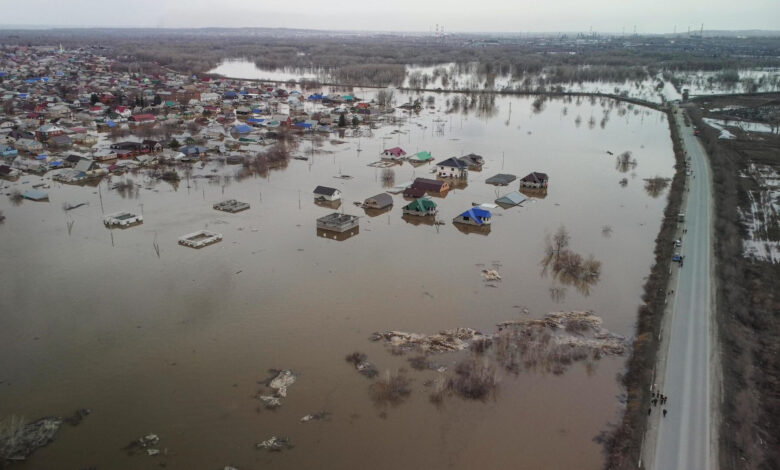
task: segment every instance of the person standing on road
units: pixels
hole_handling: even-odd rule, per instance
[[[667,413],[667,409],[663,409],[663,417],[665,417]]]

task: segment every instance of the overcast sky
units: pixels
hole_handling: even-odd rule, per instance
[[[79,27],[102,26],[141,27],[279,27],[336,30],[431,31],[437,23],[452,32],[539,32],[570,31],[633,32],[635,26],[638,33],[662,33],[699,28],[725,30],[763,29],[780,30],[780,0],[449,0],[189,0],[0,0],[0,24],[7,26],[64,26]]]

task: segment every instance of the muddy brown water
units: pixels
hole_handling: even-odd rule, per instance
[[[0,286],[0,415],[19,415],[32,419],[88,407],[94,411],[79,427],[63,426],[55,441],[17,468],[149,468],[164,462],[168,468],[315,468],[600,468],[604,456],[594,437],[618,419],[620,408],[618,375],[626,358],[603,358],[592,371],[577,363],[560,376],[528,371],[503,375],[497,397],[480,403],[450,397],[440,408],[430,403],[424,381],[437,373],[411,371],[412,397],[398,407],[376,408],[368,394],[370,382],[344,361],[345,354],[361,350],[382,372],[406,367],[406,357],[394,356],[368,338],[371,332],[392,329],[429,333],[464,325],[491,332],[498,321],[540,316],[555,310],[592,309],[603,318],[605,328],[630,337],[667,195],[652,199],[644,190],[643,178],[672,176],[674,160],[665,116],[655,111],[613,108],[604,129],[598,124],[610,103],[548,101],[541,113],[532,113],[531,98],[498,97],[493,117],[450,115],[425,110],[409,123],[377,129],[372,138],[344,138],[346,144],[324,146],[308,161],[291,160],[286,168],[261,177],[218,182],[193,177],[175,187],[140,175],[131,177],[143,186],[136,197],[122,197],[105,181],[97,188],[51,184],[49,202],[0,200],[6,220],[0,227]],[[436,199],[444,226],[409,223],[402,218],[403,197],[395,195],[392,210],[368,214],[351,204],[383,191],[382,170],[367,166],[384,148],[398,145],[409,153],[429,149],[437,160],[474,152],[487,159],[483,172],[469,172],[468,186]],[[450,221],[474,202],[493,202],[497,189],[483,181],[498,172],[523,176],[533,170],[550,174],[548,195],[508,210],[496,209],[489,235],[458,231]],[[563,224],[568,228],[574,250],[602,261],[602,277],[586,297],[570,285],[559,303],[549,295],[555,281],[540,274],[545,238]],[[313,203],[311,192],[317,184],[342,189],[345,213],[362,216],[358,233],[341,241],[317,234],[315,219],[333,211]],[[280,409],[268,412],[254,396],[270,368],[289,368],[300,374]],[[120,449],[148,432],[159,434],[164,457],[128,456]],[[107,230],[101,222],[102,212],[143,211],[144,224],[127,229]],[[204,228],[224,234],[222,242],[197,250],[177,245],[177,237]],[[289,436],[296,448],[278,454],[255,449],[254,444],[272,436]],[[631,150],[639,165],[624,175],[607,152]],[[251,209],[231,215],[211,209],[214,203],[230,198],[251,203]],[[431,167],[395,166],[395,184],[428,175]],[[503,281],[487,288],[479,271],[498,261]],[[212,164],[192,173],[232,175],[237,167]],[[40,182],[38,177],[25,176],[15,183],[3,183],[4,193]],[[332,412],[329,421],[300,423],[301,416],[318,411]],[[433,359],[450,366],[458,355],[442,355]],[[64,213],[62,203],[89,205]],[[308,153],[313,145],[304,142],[298,154]],[[612,226],[611,237],[601,234],[604,225]],[[498,193],[518,189],[517,181]],[[439,108],[447,97],[436,95]]]

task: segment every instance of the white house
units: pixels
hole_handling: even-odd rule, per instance
[[[468,167],[465,163],[454,157],[450,158],[436,164],[437,168],[437,176],[444,178],[466,178]]]
[[[337,189],[323,186],[317,186],[313,192],[315,200],[327,201],[331,202],[336,201],[341,199],[341,191]]]

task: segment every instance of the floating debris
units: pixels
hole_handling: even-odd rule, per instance
[[[262,382],[267,387],[272,390],[273,395],[261,395],[258,393],[257,398],[261,400],[266,408],[273,409],[280,407],[283,404],[281,399],[287,397],[287,390],[297,379],[297,375],[293,372],[289,370],[284,370],[270,369],[271,376]]]
[[[259,449],[265,449],[272,452],[281,452],[282,450],[289,449],[293,448],[294,446],[289,438],[273,436],[267,440],[261,442],[255,445]]]
[[[274,409],[280,407],[282,404],[281,399],[273,396],[262,395],[258,398],[263,402],[265,407],[269,409]]]
[[[355,369],[361,374],[369,378],[372,378],[378,375],[378,371],[375,366],[371,363],[367,361],[367,356],[364,354],[359,352],[355,352],[346,356],[346,361],[354,365]]]
[[[274,390],[277,397],[287,397],[287,388],[296,382],[297,377],[291,370],[281,370],[277,371],[271,370],[277,373],[268,383],[268,387]]]
[[[306,415],[301,418],[300,422],[304,423],[312,421],[318,421],[325,420],[329,417],[331,413],[323,411],[315,413]]]
[[[160,451],[152,447],[155,446],[159,443],[160,439],[158,435],[151,433],[131,442],[123,449],[131,456],[141,453],[145,453],[150,456],[158,455]]]
[[[64,422],[72,426],[78,426],[84,418],[91,414],[91,410],[86,408],[82,408],[75,411],[71,416],[64,418]]]
[[[484,269],[481,271],[482,275],[482,276],[485,281],[501,281],[501,277],[497,271],[498,270],[492,269]]]
[[[476,330],[469,328],[457,328],[442,331],[437,334],[429,335],[396,331],[389,331],[382,333],[376,332],[371,335],[370,339],[373,341],[383,341],[390,347],[399,352],[413,351],[438,353],[442,352],[459,351],[467,349],[471,341],[478,338],[483,338],[486,336]]]
[[[11,417],[0,422],[3,432],[0,436],[0,465],[8,461],[23,461],[36,450],[52,442],[63,421],[57,417],[45,417],[31,423],[26,423],[20,418]]]

